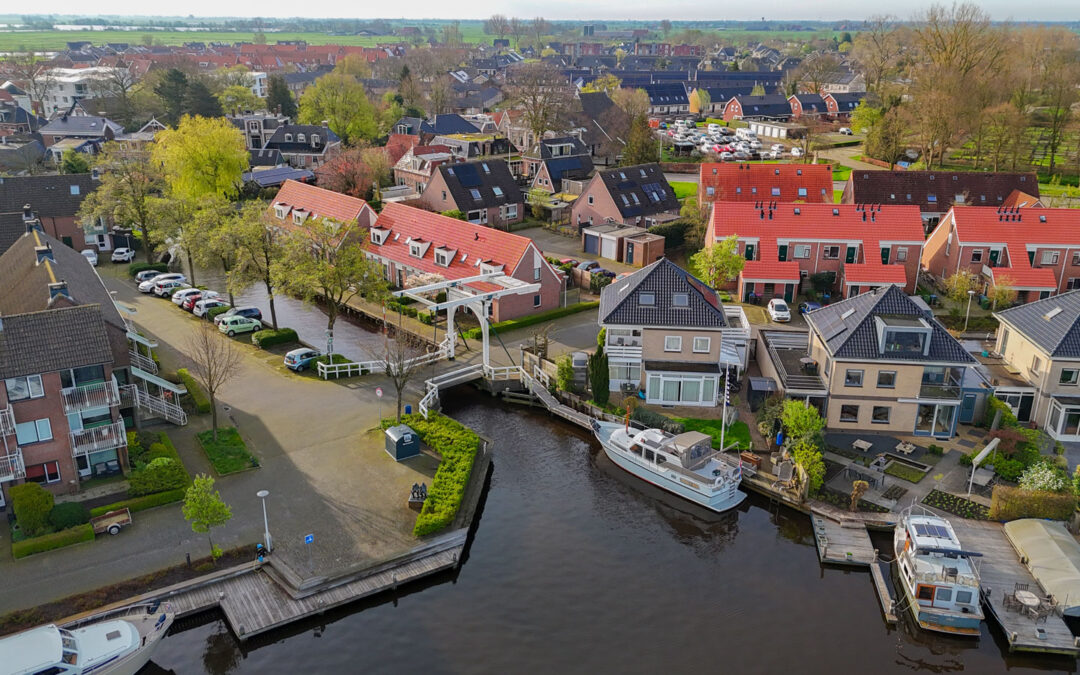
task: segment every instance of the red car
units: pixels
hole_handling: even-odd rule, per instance
[[[209,299],[218,297],[218,293],[214,291],[205,291],[201,293],[194,293],[187,296],[181,306],[185,310],[191,312],[195,305],[195,303],[202,299]]]

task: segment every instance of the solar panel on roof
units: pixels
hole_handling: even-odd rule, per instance
[[[917,535],[949,539],[951,538],[947,529],[943,526],[935,524],[923,523],[917,523],[914,525]]]

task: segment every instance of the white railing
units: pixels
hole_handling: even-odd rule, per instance
[[[517,366],[506,366],[502,367],[484,366],[484,374],[485,378],[493,381],[510,380],[521,380],[524,373],[521,367]]]
[[[129,354],[132,365],[151,374],[156,374],[158,371],[157,364],[150,358],[143,354],[133,350],[129,350]]]
[[[12,410],[10,406],[0,409],[0,436],[7,436],[15,433],[15,423]]]
[[[425,419],[428,419],[430,411],[438,406],[439,394],[439,390],[437,386],[430,386],[425,396],[420,401],[418,405],[419,410]]]
[[[3,482],[21,479],[25,477],[25,467],[20,449],[16,448],[15,453],[4,456],[0,456],[0,482]]]
[[[78,456],[126,446],[126,431],[123,421],[118,421],[108,425],[70,432],[72,453],[74,457]]]
[[[81,386],[70,387],[62,389],[61,393],[66,412],[71,413],[93,408],[118,406],[120,402],[119,392],[115,379],[110,381]]]
[[[336,378],[343,376],[358,376],[378,372],[385,372],[387,365],[384,359],[366,361],[331,364],[319,362],[317,366],[317,372],[322,379],[328,379],[332,376]],[[447,336],[438,346],[436,350],[409,359],[404,362],[404,367],[427,364],[448,357],[450,353],[450,346],[453,336]]]
[[[749,340],[751,336],[751,331],[750,324],[742,307],[737,305],[723,305],[723,309],[726,317],[731,327],[722,330],[725,339],[732,338],[741,338],[744,340]]]
[[[605,352],[609,357],[616,358],[627,358],[640,360],[642,356],[643,350],[642,346],[638,345],[625,345],[609,344],[605,346]]]
[[[185,426],[188,420],[185,412],[180,405],[166,400],[162,397],[149,394],[136,385],[129,385],[124,388],[125,392],[133,396],[135,405],[142,410],[154,415],[161,417],[174,424]]]

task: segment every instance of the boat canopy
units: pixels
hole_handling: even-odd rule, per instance
[[[709,459],[713,453],[711,436],[695,431],[688,431],[680,434],[672,438],[669,445],[671,452],[678,457],[683,467],[692,470],[704,465]]]
[[[1066,615],[1080,616],[1080,545],[1061,523],[1038,519],[1021,519],[1004,524],[1004,530],[1019,555],[1028,560],[1027,567],[1039,584],[1059,604]]]

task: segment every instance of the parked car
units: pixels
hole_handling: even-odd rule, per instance
[[[722,126],[716,123],[709,123],[707,126],[707,130],[711,133],[719,133]]]
[[[599,267],[599,262],[592,260],[581,261],[577,266],[577,269],[585,271],[589,271],[594,267]]]
[[[214,291],[202,291],[198,293],[191,294],[186,297],[181,305],[181,308],[187,311],[193,311],[195,304],[204,298],[211,299],[219,297],[218,293]]]
[[[186,277],[180,273],[157,273],[148,279],[141,282],[138,287],[139,291],[145,293],[150,293],[153,289],[156,283],[171,280],[186,281]]]
[[[762,146],[761,142],[755,139],[749,143],[749,148],[752,150],[761,150]]]
[[[151,292],[158,297],[164,298],[169,297],[175,292],[190,287],[184,281],[174,279],[157,282]]]
[[[239,316],[253,319],[260,322],[262,317],[261,312],[257,307],[249,306],[243,306],[241,307],[234,307],[225,312],[214,317],[214,322],[220,324],[224,319],[235,316]]]
[[[599,268],[590,269],[590,273],[594,275],[601,275],[606,276],[611,278],[615,278],[616,274],[613,272],[603,268]]]
[[[751,159],[750,153],[743,151],[738,151],[734,153],[733,152],[733,156],[736,161],[747,161]]]
[[[81,253],[82,256],[86,258],[91,265],[97,266],[98,262],[98,254],[96,250],[90,249],[84,249]]]
[[[577,259],[569,257],[566,257],[558,259],[560,264],[575,266],[580,262]]]
[[[315,360],[321,356],[321,352],[307,347],[303,347],[287,352],[284,358],[284,365],[291,370],[298,372],[305,370],[313,365]]]
[[[805,314],[810,312],[821,308],[823,306],[819,303],[814,301],[806,301],[801,303],[798,308],[800,314]]]
[[[221,320],[218,325],[219,331],[231,337],[240,333],[253,332],[262,329],[262,322],[245,316],[234,315]]]
[[[724,151],[720,153],[720,157],[721,161],[733,161],[734,157],[732,152],[728,151]]]
[[[791,318],[790,308],[784,300],[779,298],[774,298],[767,304],[767,309],[770,319],[775,322],[789,322]]]
[[[197,317],[203,317],[212,309],[216,307],[225,307],[229,304],[217,298],[213,298],[211,299],[201,299],[195,302],[192,308],[192,313]]]
[[[141,284],[143,281],[147,281],[163,273],[156,270],[145,270],[138,272],[135,276],[135,280],[137,284]]]
[[[177,290],[172,294],[171,299],[174,304],[181,305],[190,296],[200,294],[202,293],[202,289],[187,287],[189,288],[182,288]]]
[[[847,127],[842,127],[839,129],[839,133],[843,135],[853,135],[853,130]]]
[[[120,263],[133,261],[135,257],[135,251],[130,248],[121,247],[113,250],[110,259],[112,263]]]
[[[804,153],[801,147],[796,146],[791,149],[791,157],[802,157]]]

